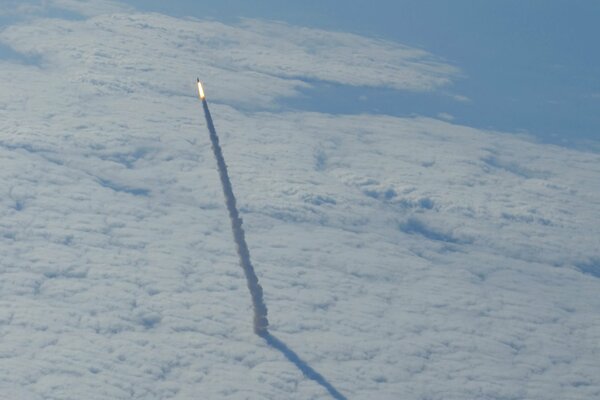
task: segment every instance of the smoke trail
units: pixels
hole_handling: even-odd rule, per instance
[[[267,313],[267,309],[263,299],[263,291],[255,272],[250,259],[250,255],[242,226],[242,220],[237,209],[236,202],[226,165],[208,106],[206,99],[202,98],[203,106],[212,144],[212,148],[216,159],[221,182],[231,222],[233,235],[237,248],[240,264],[245,274],[247,285],[251,295],[254,313],[254,330],[257,335],[267,331],[268,324]]]
[[[242,226],[242,220],[237,209],[236,202],[226,165],[208,106],[199,82],[200,97],[202,101],[213,150],[217,163],[219,173],[231,222],[233,234],[241,266],[245,274],[248,288],[251,294],[254,312],[254,332],[261,337],[273,348],[279,351],[302,372],[304,376],[314,381],[326,389],[335,400],[347,400],[344,396],[320,374],[311,367],[283,342],[271,334],[268,329],[267,309],[263,297],[263,291],[250,260],[250,255]]]

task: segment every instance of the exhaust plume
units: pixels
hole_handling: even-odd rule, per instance
[[[255,272],[251,262],[249,250],[245,238],[245,234],[242,225],[242,220],[239,216],[233,191],[227,168],[208,106],[201,83],[198,82],[199,95],[202,101],[206,120],[212,145],[213,152],[216,159],[220,178],[231,223],[233,236],[236,244],[240,264],[245,274],[247,285],[251,295],[254,313],[254,331],[258,334],[265,332],[268,326],[267,309],[263,299],[263,291]]]
[[[242,225],[242,220],[239,216],[233,191],[227,168],[208,106],[202,85],[198,78],[197,83],[199,97],[202,101],[206,120],[212,145],[213,152],[216,159],[220,178],[231,222],[232,230],[237,249],[240,264],[245,274],[247,285],[251,295],[254,313],[254,332],[265,340],[268,345],[280,352],[303,373],[303,375],[321,385],[335,400],[346,400],[345,396],[340,393],[335,387],[303,360],[283,342],[268,331],[267,307],[264,302],[262,288],[259,282],[250,259],[250,255]]]

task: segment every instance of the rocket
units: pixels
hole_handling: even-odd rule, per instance
[[[208,105],[201,82],[197,77],[197,84],[198,94],[203,106],[205,117],[214,155],[217,163],[217,166],[231,223],[234,240],[236,244],[240,265],[244,272],[249,290],[251,295],[254,313],[254,330],[256,334],[265,337],[268,335],[268,328],[267,309],[263,297],[263,290],[259,282],[250,258],[250,253],[246,242],[244,230],[242,226],[243,222],[236,205],[236,200],[227,169],[227,167]]]
[[[205,99],[205,95],[203,89],[202,84],[199,79],[198,77],[197,80],[197,84],[198,92],[200,99],[204,101]]]

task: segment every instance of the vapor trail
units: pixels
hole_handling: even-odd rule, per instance
[[[283,342],[271,334],[268,329],[267,309],[263,297],[263,291],[251,263],[249,250],[246,241],[241,219],[236,205],[236,201],[218,138],[201,84],[198,79],[198,92],[203,104],[204,111],[214,154],[216,159],[221,182],[231,222],[233,235],[237,248],[240,264],[245,274],[248,288],[251,294],[254,312],[254,332],[261,337],[273,348],[279,351],[302,372],[304,376],[314,381],[326,389],[335,400],[347,400],[342,394],[320,374],[311,367]]]
[[[221,182],[231,222],[233,235],[237,248],[240,265],[244,271],[248,288],[251,294],[254,313],[254,330],[257,335],[267,331],[268,324],[267,313],[267,309],[263,299],[263,291],[257,277],[250,259],[250,255],[242,226],[242,220],[239,216],[236,204],[236,199],[234,195],[226,164],[222,152],[206,99],[202,93],[201,98],[214,154],[216,159]]]

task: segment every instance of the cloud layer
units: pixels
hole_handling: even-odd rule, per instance
[[[102,95],[110,88],[124,93],[137,93],[185,96],[189,93],[192,78],[199,74],[206,80],[213,100],[246,105],[272,105],[277,97],[293,95],[298,88],[308,85],[306,81],[319,80],[354,85],[383,86],[411,90],[431,90],[448,83],[457,72],[456,68],[438,61],[426,52],[400,45],[344,33],[338,33],[294,27],[282,24],[245,20],[239,25],[227,25],[214,21],[182,20],[155,14],[105,14],[89,19],[70,21],[50,19],[10,27],[3,32],[0,39],[22,53],[43,55],[43,64],[49,73],[68,74],[73,90],[86,90],[79,95],[93,96]]]
[[[272,331],[350,399],[591,398],[600,396],[598,268],[599,155],[530,142],[514,135],[481,131],[433,119],[366,115],[346,116],[293,112],[256,112],[251,104],[272,107],[310,79],[426,91],[447,83],[457,71],[418,50],[365,38],[256,21],[234,25],[166,17],[156,14],[104,14],[81,20],[35,19],[4,29],[0,41],[33,58],[31,62],[0,61],[4,79],[0,93],[0,353],[0,392],[19,398],[109,399],[224,398],[321,398],[327,393],[247,329],[251,306],[230,238],[228,219],[193,83],[197,75],[205,76],[211,106],[269,310]]]

